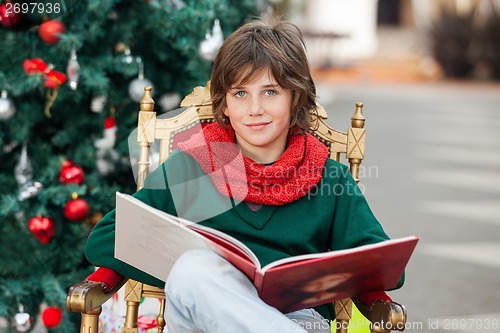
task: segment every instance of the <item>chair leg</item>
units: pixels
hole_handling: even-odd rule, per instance
[[[334,306],[336,315],[336,333],[348,333],[348,328],[349,322],[352,316],[352,301],[349,297],[335,302]]]
[[[99,316],[103,308],[99,307],[87,313],[82,313],[81,324],[80,329],[80,333],[98,333]]]
[[[349,322],[348,320],[337,320],[336,323],[336,333],[346,333],[348,332],[348,328]]]
[[[160,309],[159,313],[157,317],[157,329],[158,327],[157,333],[163,333],[163,331],[166,325],[165,316],[164,317],[165,311],[166,301],[163,297],[160,302]]]
[[[140,302],[131,301],[127,301],[126,304],[127,307],[126,312],[125,322],[123,327],[121,331],[121,333],[138,333],[138,314]]]

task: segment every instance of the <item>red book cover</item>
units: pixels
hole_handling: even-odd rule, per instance
[[[387,290],[395,288],[408,262],[419,239],[415,236],[394,239],[350,249],[320,253],[300,255],[279,260],[262,267],[254,253],[240,241],[220,231],[173,216],[149,206],[129,195],[117,193],[116,204],[116,224],[115,257],[162,280],[166,279],[175,260],[183,253],[191,249],[202,248],[213,250],[225,258],[244,273],[253,282],[263,301],[285,313],[319,305],[377,290]]]
[[[265,267],[261,275],[259,271],[255,280],[259,282],[258,289],[263,300],[284,312],[289,312],[319,305],[377,290],[389,290],[395,288],[410,258],[418,240],[418,237],[407,237],[340,251],[333,251],[316,255],[305,255],[302,261],[300,257],[290,258],[292,261]]]

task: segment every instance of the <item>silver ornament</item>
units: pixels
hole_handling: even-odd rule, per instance
[[[32,319],[30,315],[28,313],[24,312],[23,306],[19,306],[19,313],[15,314],[12,321],[12,326],[15,331],[21,333],[25,333],[30,331],[32,327]]]
[[[142,98],[144,95],[144,87],[149,86],[153,86],[152,82],[149,80],[145,78],[136,78],[130,82],[128,89],[129,96],[134,102],[139,103]]]
[[[129,85],[128,90],[129,96],[134,102],[139,103],[144,95],[144,87],[149,86],[153,87],[153,92],[154,90],[153,84],[151,81],[144,77],[144,66],[140,57],[137,57],[136,60],[139,66],[139,73],[138,78],[132,80]]]
[[[15,104],[14,103],[11,99],[7,97],[7,92],[3,89],[0,96],[0,121],[5,121],[9,119],[15,114],[16,110]]]
[[[19,188],[19,193],[18,198],[21,202],[26,199],[31,198],[37,195],[43,186],[41,183],[33,181],[33,168],[31,164],[30,160],[27,154],[27,147],[25,142],[22,148],[21,156],[18,163],[15,168],[14,172],[15,178],[18,184]]]
[[[204,40],[200,43],[199,50],[199,56],[204,60],[209,61],[213,61],[216,56],[218,51],[224,40],[222,31],[219,20],[215,19],[213,28],[211,33],[207,33]]]
[[[75,49],[71,49],[71,55],[67,65],[66,71],[68,80],[68,84],[72,90],[76,90],[77,88],[80,71],[80,66],[77,60],[77,57]]]
[[[159,99],[158,104],[159,104],[163,112],[166,112],[171,111],[178,107],[181,101],[181,97],[179,93],[173,92],[169,92],[162,95]]]

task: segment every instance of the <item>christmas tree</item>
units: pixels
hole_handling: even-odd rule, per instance
[[[85,241],[92,226],[107,212],[113,208],[115,191],[130,193],[136,191],[128,153],[127,137],[136,126],[139,101],[145,85],[152,85],[158,110],[166,112],[177,107],[181,98],[198,85],[205,85],[209,77],[213,57],[223,39],[247,18],[257,16],[265,1],[252,0],[80,0],[28,1],[9,0],[0,2],[0,130],[0,254],[0,332],[30,332],[40,314],[50,332],[76,332],[79,317],[65,311],[66,292],[69,286],[83,279],[94,269],[83,257]]]

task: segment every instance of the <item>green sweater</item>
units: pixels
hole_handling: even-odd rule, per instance
[[[144,188],[133,195],[150,205],[166,212],[186,218],[220,230],[240,240],[256,254],[263,266],[278,259],[302,254],[324,252],[328,250],[339,250],[382,241],[389,239],[382,227],[373,214],[346,166],[331,159],[326,161],[322,179],[316,188],[297,201],[281,206],[264,206],[254,212],[245,202],[237,203],[223,196],[213,187],[209,177],[204,173],[194,159],[177,149],[168,160],[147,177]],[[95,265],[108,267],[129,278],[159,287],[164,287],[164,282],[114,258],[115,228],[115,210],[104,216],[91,232],[86,245],[86,255],[88,260]],[[333,307],[329,304],[315,308],[326,318],[334,318]],[[404,277],[402,275],[398,288],[402,285]]]

